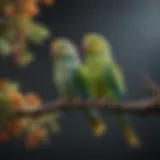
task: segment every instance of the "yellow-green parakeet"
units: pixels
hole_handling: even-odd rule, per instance
[[[54,60],[54,65],[53,78],[60,95],[60,99],[61,98],[68,101],[73,100],[73,99],[78,97],[82,99],[88,99],[89,97],[87,84],[85,82],[85,78],[83,73],[84,71],[78,52],[76,45],[68,39],[66,38],[59,38],[52,42],[51,50]],[[101,116],[95,109],[86,107],[86,108],[81,109],[88,119],[92,128],[94,135],[99,136],[105,133],[106,129],[106,127],[104,121],[103,121]]]
[[[82,47],[85,54],[84,66],[88,69],[86,75],[89,86],[90,95],[91,95],[93,99],[97,99],[104,98],[112,102],[123,102],[125,98],[126,90],[125,82],[124,77],[122,71],[120,67],[114,58],[112,54],[112,50],[111,45],[103,36],[97,33],[90,33],[85,36],[84,37],[82,41]],[[136,147],[140,146],[140,141],[134,130],[127,120],[126,117],[126,113],[124,114],[116,113],[116,117],[121,128],[129,145],[132,147]]]

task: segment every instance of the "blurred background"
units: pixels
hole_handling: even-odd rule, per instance
[[[160,50],[160,0],[134,0],[130,1],[126,0],[57,0],[55,6],[52,8],[46,9],[42,8],[41,14],[38,16],[38,20],[49,26],[52,31],[53,38],[60,36],[68,37],[79,45],[84,34],[92,31],[101,33],[108,38],[112,45],[115,56],[124,69],[129,90],[129,95],[128,99],[138,99],[149,95],[149,92],[145,90],[139,76],[143,72],[149,73],[156,82],[160,82],[159,70]],[[90,131],[82,114],[70,111],[61,119],[61,131],[60,135],[51,137],[50,144],[44,145],[39,149],[28,152],[23,149],[23,144],[12,142],[0,147],[0,160],[2,156],[7,157],[27,159],[36,158],[55,158],[59,159],[64,158],[85,159],[102,159],[115,160],[119,158],[126,159],[137,159],[136,155],[128,148],[115,120],[113,115],[108,115],[107,113],[103,113],[104,117],[109,123],[109,131],[104,137],[95,138],[92,136]],[[23,91],[34,91],[38,93],[45,102],[55,99],[58,95],[52,80],[52,66],[53,62],[49,53],[49,41],[42,46],[31,46],[34,53],[35,51],[36,61],[26,68],[22,69],[15,66],[10,58],[0,60],[0,78],[5,77],[15,80],[21,83],[21,87]],[[159,159],[160,155],[159,151],[160,143],[159,117],[146,117],[142,118],[134,117],[133,122],[142,139],[145,154],[148,159]]]

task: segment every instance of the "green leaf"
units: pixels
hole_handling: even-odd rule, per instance
[[[13,91],[19,91],[20,88],[20,84],[17,82],[12,82],[10,85],[10,90]]]
[[[11,51],[11,47],[10,43],[6,40],[1,38],[0,41],[0,55],[5,57],[9,55],[10,55]]]
[[[26,61],[30,63],[31,62],[34,60],[34,56],[32,52],[28,51],[25,51],[22,55],[22,56]]]
[[[32,53],[28,51],[25,50],[24,52],[19,55],[19,57],[17,57],[16,62],[19,66],[24,67],[25,67],[30,64],[30,63],[34,61],[34,57]]]
[[[59,119],[60,115],[59,117],[59,112],[58,111],[54,111],[56,112],[46,114],[42,117],[43,119],[42,120],[45,128],[51,132],[54,133],[59,133],[60,129]]]
[[[10,104],[11,106],[8,95],[7,93],[1,93],[0,96],[0,121],[4,121],[2,122],[6,121],[7,123],[7,121],[12,119],[14,114],[14,111],[11,109]]]
[[[44,41],[50,37],[50,32],[44,25],[36,23],[31,22],[28,27],[27,34],[29,40],[35,43],[40,44],[44,42]]]

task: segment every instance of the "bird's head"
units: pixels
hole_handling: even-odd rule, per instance
[[[100,54],[106,52],[110,52],[111,50],[111,46],[108,40],[106,39],[105,38],[105,37],[100,34],[96,33],[89,33],[85,35],[82,41],[82,48],[84,53],[87,54],[93,55],[94,54]]]
[[[78,55],[78,51],[75,44],[70,40],[66,38],[58,38],[52,42],[51,47],[51,54],[56,58],[72,57],[76,57]]]

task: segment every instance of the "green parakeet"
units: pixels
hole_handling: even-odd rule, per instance
[[[119,65],[113,57],[112,53],[112,49],[110,43],[101,35],[97,33],[89,33],[83,38],[82,43],[82,47],[85,54],[85,58],[84,65],[87,69],[88,70],[86,76],[87,76],[87,80],[90,85],[89,86],[90,94],[94,100],[95,99],[105,98],[108,100],[112,102],[123,102],[125,98],[126,90],[125,82],[124,77]],[[136,147],[140,146],[140,141],[134,130],[130,124],[126,116],[127,113],[124,114],[116,113],[116,117],[121,128],[129,145],[132,147]]]
[[[82,99],[88,99],[89,97],[87,86],[85,82],[85,77],[82,76],[86,74],[83,74],[84,70],[81,62],[79,57],[77,48],[69,39],[65,38],[58,38],[57,40],[53,41],[51,48],[52,53],[54,58],[54,67],[53,78],[59,93],[61,99],[69,101],[74,99],[75,98],[79,97]],[[92,109],[88,107],[82,109],[83,113],[85,114],[89,121],[94,135],[99,136],[105,133],[106,129],[105,123],[102,119],[101,115],[94,109]]]

